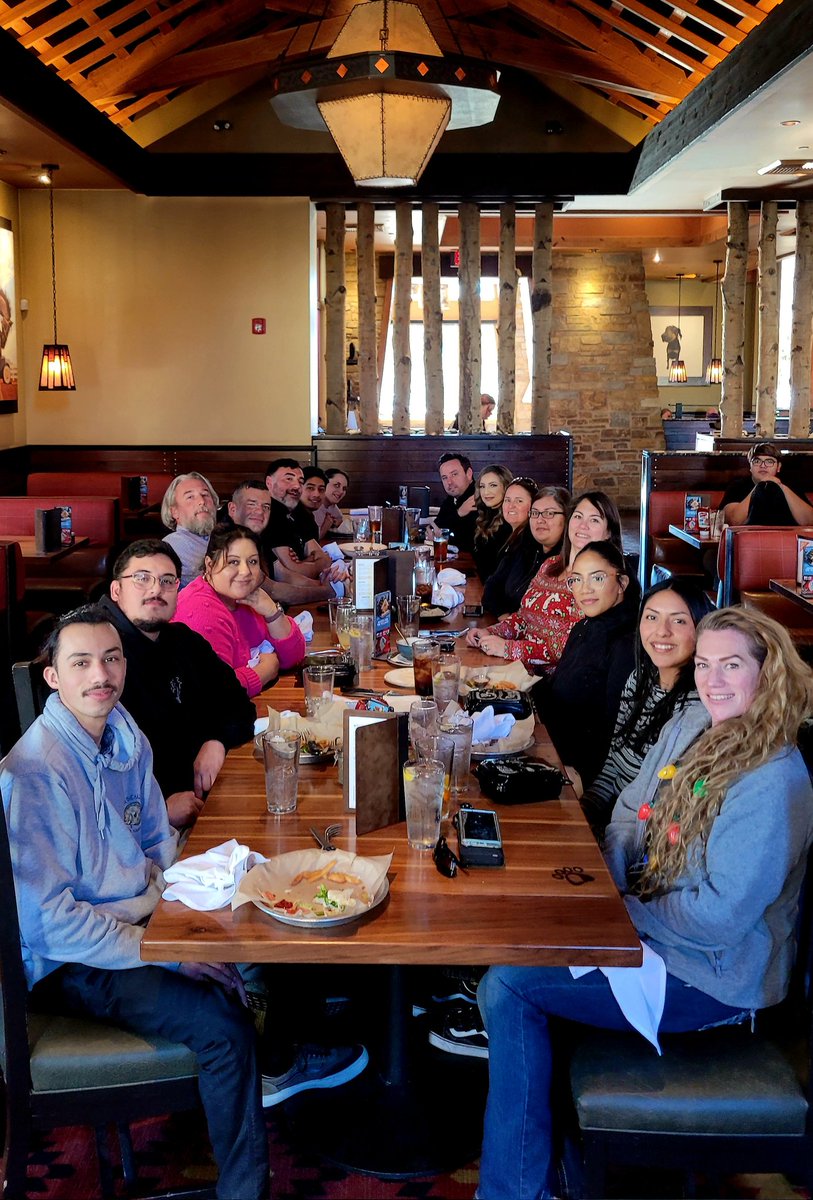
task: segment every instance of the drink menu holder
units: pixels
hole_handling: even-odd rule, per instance
[[[61,530],[62,510],[61,506],[49,509],[36,509],[34,515],[35,548],[38,554],[50,553],[59,549],[61,545],[62,529]]]
[[[797,538],[797,566],[796,581],[801,595],[813,598],[813,539],[808,536],[799,534]]]
[[[408,756],[408,715],[404,713],[379,713],[349,709],[343,713],[343,796],[346,809],[355,813],[356,835],[361,836],[404,820],[405,812],[402,767]]]
[[[392,543],[403,544],[405,537],[405,516],[402,507],[391,507],[382,509],[382,543],[386,548]]]
[[[360,611],[375,611],[375,597],[388,589],[388,561],[386,552],[382,550],[382,555],[373,557],[355,557],[353,571],[352,594],[355,608]]]

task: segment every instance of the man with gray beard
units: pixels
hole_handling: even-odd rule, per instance
[[[218,497],[208,480],[196,471],[176,476],[169,486],[163,498],[161,509],[161,517],[165,526],[172,531],[163,539],[175,550],[182,563],[181,589],[200,574],[209,539],[215,524]]]

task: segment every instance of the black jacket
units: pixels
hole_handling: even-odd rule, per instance
[[[476,508],[463,517],[459,516],[457,510],[463,503],[475,494],[475,485],[473,481],[460,497],[446,496],[440,507],[437,515],[434,519],[438,529],[448,528],[450,539],[460,550],[468,552],[473,551],[475,523],[477,515]]]
[[[483,605],[486,612],[497,616],[518,611],[523,597],[536,573],[545,560],[561,552],[561,545],[557,545],[548,554],[533,537],[530,530],[526,528],[517,542],[504,548],[498,558],[493,573],[486,579],[483,592]]]
[[[599,616],[580,620],[571,631],[560,661],[552,675],[534,688],[534,695],[540,715],[563,764],[576,767],[586,788],[593,781],[603,765],[609,748],[624,685],[634,666],[637,617],[637,589],[628,587],[624,601]]]
[[[479,577],[485,583],[495,571],[507,541],[512,532],[511,526],[502,518],[497,528],[489,538],[480,538],[475,534],[473,549],[473,554]]]
[[[154,757],[154,773],[164,795],[192,789],[194,784],[193,763],[204,741],[219,740],[227,750],[252,739],[256,710],[232,670],[221,660],[206,640],[183,623],[165,624],[154,642],[134,626],[112,599],[105,597],[99,603],[120,634],[127,665],[122,702],[150,742]]]

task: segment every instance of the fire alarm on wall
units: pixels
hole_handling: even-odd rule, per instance
[[[258,318],[252,318],[252,333],[256,335],[262,335],[266,333],[266,318],[256,317]]]

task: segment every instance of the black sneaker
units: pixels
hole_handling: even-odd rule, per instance
[[[470,1003],[445,1008],[433,1019],[429,1034],[429,1043],[448,1053],[488,1059],[488,1035],[484,1027],[478,1008]]]
[[[435,988],[431,998],[433,1002],[440,1004],[461,1003],[476,1005],[478,984],[484,970],[453,968],[446,968],[442,971],[444,977]]]
[[[286,1072],[278,1076],[262,1075],[262,1106],[267,1108],[280,1104],[291,1097],[306,1090],[337,1087],[353,1079],[363,1071],[368,1062],[368,1053],[365,1047],[360,1045],[345,1047],[324,1047],[312,1045],[298,1047],[293,1064]]]

